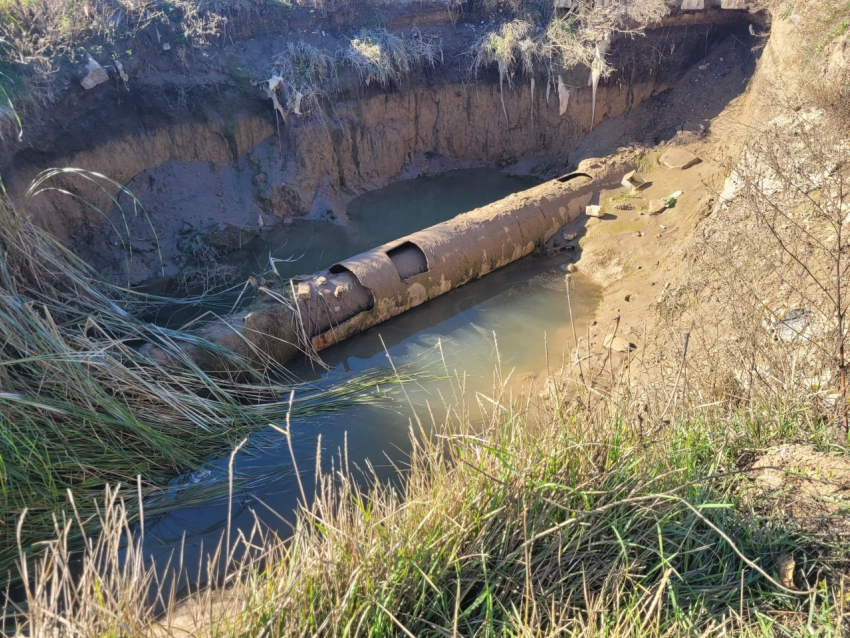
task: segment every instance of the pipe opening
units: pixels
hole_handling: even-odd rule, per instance
[[[398,246],[387,251],[387,255],[392,261],[402,280],[406,280],[417,275],[423,274],[429,270],[426,256],[420,247],[410,241],[406,241]]]
[[[592,181],[592,178],[589,174],[581,172],[574,172],[559,177],[554,180],[560,183],[566,183],[574,180],[578,178],[585,178]]]

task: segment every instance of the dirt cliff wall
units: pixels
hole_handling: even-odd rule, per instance
[[[76,175],[58,177],[53,185],[76,195],[73,199],[57,193],[45,193],[29,209],[39,222],[114,280],[135,283],[158,275],[174,275],[189,263],[198,244],[186,240],[207,227],[225,223],[253,233],[263,224],[295,216],[343,218],[347,201],[360,193],[427,170],[523,160],[516,170],[550,175],[568,166],[570,153],[591,128],[592,99],[587,69],[577,69],[561,77],[569,90],[568,103],[562,105],[555,77],[518,78],[500,90],[496,74],[470,82],[458,80],[455,64],[443,68],[421,70],[407,78],[404,86],[381,91],[352,85],[321,117],[308,120],[291,119],[287,125],[277,121],[270,101],[236,73],[191,90],[189,102],[179,90],[184,76],[137,86],[117,103],[97,102],[89,95],[54,143],[19,153],[7,182],[18,200],[38,171],[51,166],[83,168],[104,175],[116,183],[93,183]],[[596,122],[628,111],[656,92],[669,88],[724,30],[721,26],[685,24],[652,31],[645,38],[616,41],[609,55],[616,72],[598,88],[595,111]],[[140,214],[129,197],[120,194],[117,184],[126,184],[146,207]],[[123,212],[116,212],[113,197],[123,205]],[[183,201],[177,195],[181,187],[187,191]],[[245,59],[228,67],[238,70]]]

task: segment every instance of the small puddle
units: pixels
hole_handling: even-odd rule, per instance
[[[396,367],[428,365],[435,375],[445,375],[445,370],[464,378],[467,393],[492,394],[495,366],[500,365],[504,378],[511,374],[511,389],[541,389],[549,368],[557,371],[574,344],[564,277],[570,254],[551,257],[537,255],[525,258],[320,353],[332,372],[325,373],[305,362],[291,367],[303,379],[343,378],[358,371],[388,365],[385,346]],[[512,177],[493,169],[474,169],[398,183],[355,199],[349,207],[350,226],[301,222],[269,232],[238,256],[242,263],[267,255],[304,254],[300,261],[283,263],[290,276],[325,268],[336,261],[535,185],[537,180]],[[403,466],[409,449],[409,427],[417,414],[427,428],[431,422],[430,409],[441,424],[453,391],[448,379],[435,379],[405,387],[413,409],[401,392],[383,406],[358,406],[294,425],[295,450],[307,494],[312,494],[317,438],[321,434],[323,469],[330,469],[331,456],[346,447],[351,466],[365,467],[367,458],[381,478],[394,478],[393,462]],[[236,458],[235,471],[253,484],[234,496],[234,530],[251,527],[254,511],[265,523],[285,536],[290,529],[280,518],[291,519],[298,493],[286,440],[271,427],[253,437],[256,445]],[[176,511],[148,526],[147,550],[158,558],[166,558],[186,532],[186,559],[192,561],[202,547],[207,551],[218,542],[227,517],[227,505],[215,503]],[[572,307],[579,336],[601,297],[596,288],[577,274],[573,276]],[[208,483],[227,482],[227,459],[221,459],[208,472],[190,479]]]

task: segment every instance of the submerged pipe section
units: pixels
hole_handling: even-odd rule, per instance
[[[281,364],[303,352],[320,351],[528,255],[546,243],[559,229],[579,215],[593,195],[593,178],[586,173],[574,173],[543,184],[337,263],[326,271],[294,279],[285,287],[260,290],[261,296],[245,310],[197,331],[197,336],[224,347],[249,360],[260,361],[269,358]],[[204,369],[222,367],[215,353],[192,345],[185,353]]]

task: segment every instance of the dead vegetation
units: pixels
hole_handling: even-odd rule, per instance
[[[777,403],[782,414],[808,414],[808,418],[824,418],[846,430],[847,402],[846,374],[847,322],[848,229],[847,146],[842,129],[821,112],[791,112],[765,126],[749,143],[717,198],[710,215],[684,249],[689,272],[660,294],[657,307],[667,327],[657,332],[652,358],[661,358],[672,334],[692,333],[688,358],[689,382],[704,404],[716,402],[729,406]],[[666,360],[671,369],[680,364],[675,356]]]
[[[430,407],[440,434],[435,440],[414,429],[414,454],[405,473],[404,493],[367,475],[366,484],[341,451],[336,474],[322,476],[314,499],[304,496],[291,539],[285,543],[259,525],[216,551],[230,565],[226,589],[197,588],[179,605],[175,589],[162,588],[143,557],[120,500],[110,493],[101,514],[105,533],[88,544],[80,564],[72,568],[66,540],[78,523],[63,518],[26,594],[27,613],[7,621],[6,632],[48,636],[81,635],[313,635],[754,636],[844,635],[849,630],[846,609],[846,439],[839,427],[847,412],[846,384],[848,216],[846,127],[827,113],[795,111],[757,131],[686,252],[689,274],[661,292],[657,304],[661,325],[638,350],[617,353],[609,346],[591,368],[591,354],[578,346],[568,366],[580,374],[550,385],[542,405],[533,397],[511,398],[500,370],[491,397],[465,397]],[[517,27],[503,60],[524,69],[523,28]],[[279,94],[290,113],[308,110],[296,90]],[[826,527],[838,535],[835,546],[820,532]],[[123,563],[116,558],[123,542],[130,546]],[[814,512],[819,521],[815,534],[806,522]],[[190,577],[171,565],[183,585]],[[495,46],[490,61],[502,70]],[[151,602],[150,586],[161,593]]]
[[[434,66],[443,59],[439,38],[416,31],[408,37],[397,36],[384,29],[361,29],[345,48],[332,52],[301,42],[289,44],[288,50],[275,58],[271,77],[262,83],[277,112],[286,124],[291,115],[310,117],[322,115],[325,106],[330,107],[339,90],[340,81],[338,76],[340,69],[348,68],[356,75],[359,83],[367,87],[374,85],[383,89],[401,85],[413,71]]]
[[[668,14],[673,4],[667,0],[650,0],[630,2],[598,3],[591,0],[577,0],[565,15],[552,15],[548,21],[519,19],[503,23],[497,28],[481,37],[470,49],[472,76],[477,77],[484,68],[495,65],[498,71],[500,86],[504,91],[505,79],[510,89],[517,74],[523,74],[531,80],[533,94],[537,76],[543,76],[548,86],[547,90],[556,89],[560,94],[567,91],[560,74],[580,66],[590,69],[594,96],[599,81],[609,76],[614,71],[605,57],[613,37],[634,37],[642,35],[647,27],[657,23]],[[561,103],[569,101],[566,96]]]
[[[60,0],[40,0],[33,2],[22,0],[7,0],[0,4],[0,88],[15,110],[28,113],[30,108],[55,102],[57,79],[64,64],[85,61],[88,54],[86,47],[130,42],[131,52],[135,40],[141,33],[153,29],[157,34],[174,32],[175,46],[191,47],[204,46],[220,34],[226,20],[213,2],[189,0],[84,0],[80,2],[64,2]],[[6,135],[10,125],[8,114],[6,114]]]
[[[442,56],[438,39],[424,36],[418,31],[410,37],[402,37],[395,35],[384,29],[363,29],[352,39],[348,48],[341,54],[344,60],[357,74],[362,84],[368,86],[375,84],[383,88],[393,85],[398,86],[411,71],[418,67],[429,66],[433,67]]]

